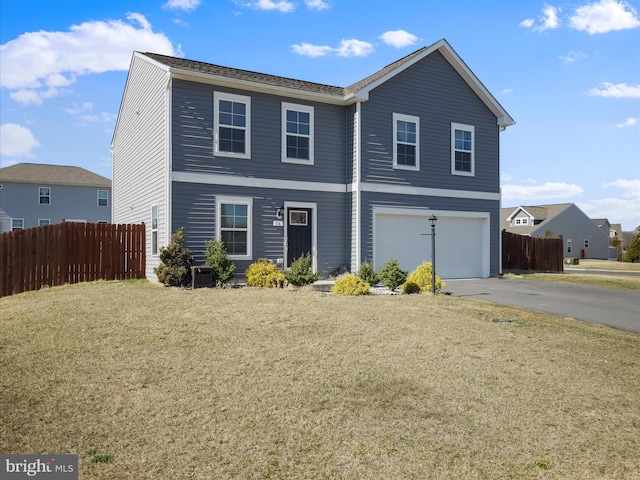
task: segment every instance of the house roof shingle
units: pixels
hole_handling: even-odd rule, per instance
[[[0,182],[31,183],[37,183],[51,185],[66,185],[85,186],[111,188],[111,180],[80,167],[74,166],[64,166],[28,163],[22,163],[0,169]]]
[[[501,221],[502,229],[515,233],[525,235],[529,235],[535,230],[540,229],[546,221],[550,220],[558,215],[574,204],[570,203],[563,203],[561,204],[554,204],[530,206],[523,205],[515,207],[510,207],[502,208],[501,213]],[[523,226],[510,227],[508,220],[509,217],[519,209],[523,209],[532,216],[533,216],[534,220],[540,220],[539,224]]]

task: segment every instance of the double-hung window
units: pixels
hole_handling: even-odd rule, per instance
[[[98,190],[97,193],[97,205],[100,207],[108,207],[108,190]]]
[[[451,152],[451,173],[456,175],[475,176],[475,171],[474,126],[452,123],[451,126],[451,143],[452,147]]]
[[[23,230],[24,228],[24,219],[22,218],[13,218],[12,221],[12,231]]]
[[[216,198],[216,238],[221,239],[227,250],[230,259],[252,259],[252,199],[244,197],[228,197],[220,196]]]
[[[282,103],[282,162],[291,163],[307,164],[312,165],[314,162],[314,108],[309,106],[299,105],[287,103]]]
[[[49,187],[39,187],[38,191],[39,199],[39,204],[44,205],[49,205],[51,202],[51,188]]]
[[[395,113],[393,115],[393,136],[394,140],[393,161],[393,167],[397,169],[416,170],[420,170],[419,159],[419,117],[412,116]]]
[[[251,110],[250,97],[219,92],[214,92],[214,155],[219,156],[242,158],[250,158],[251,154]]]

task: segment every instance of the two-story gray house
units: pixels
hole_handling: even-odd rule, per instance
[[[314,270],[328,274],[345,266],[354,272],[365,259],[380,267],[394,256],[407,271],[432,258],[429,217],[436,214],[436,267],[442,278],[487,277],[500,272],[500,225],[499,132],[515,122],[444,39],[410,54],[347,88],[336,87],[155,54],[134,52],[112,142],[113,170],[113,221],[119,223],[147,223],[147,276],[153,278],[160,248],[168,244],[172,232],[184,226],[188,247],[193,250],[196,264],[203,264],[205,241],[221,237],[240,273],[260,258],[268,258],[285,266],[305,252],[311,252]]]
[[[0,169],[0,233],[34,227],[59,223],[63,221],[100,222],[111,223],[111,180],[80,167],[25,163],[21,163]]]

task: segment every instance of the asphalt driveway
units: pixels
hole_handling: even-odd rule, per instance
[[[521,307],[598,324],[619,329],[640,333],[640,292],[567,284],[516,279],[491,278],[487,279],[475,279],[447,280],[443,293],[461,297],[471,297],[492,302]]]

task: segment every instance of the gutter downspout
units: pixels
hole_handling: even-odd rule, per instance
[[[361,260],[361,218],[362,214],[361,209],[361,190],[360,186],[361,180],[361,110],[362,102],[357,100],[354,121],[354,169],[352,183],[353,187],[352,200],[352,204],[355,211],[355,233],[354,237],[355,245],[355,254],[352,258],[352,262],[351,271],[357,273],[359,269],[359,265]]]

